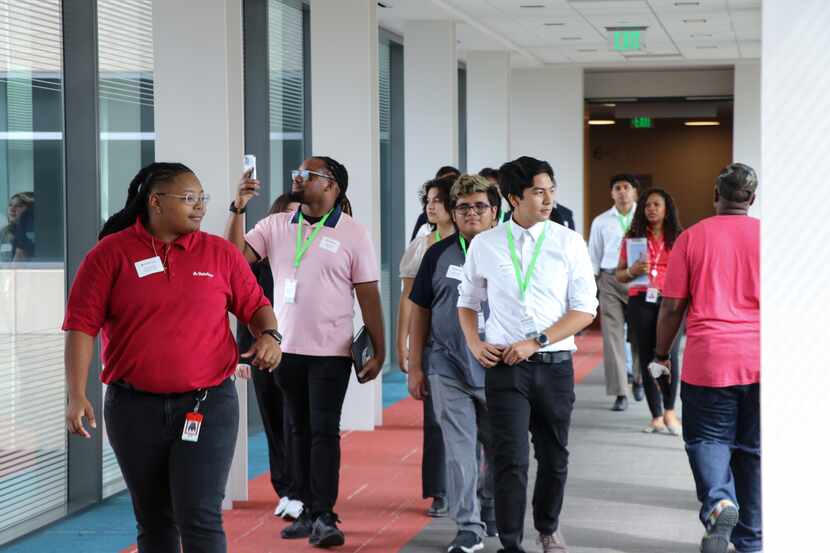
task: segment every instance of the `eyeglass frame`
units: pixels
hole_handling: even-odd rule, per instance
[[[187,200],[188,196],[196,196],[196,194],[192,192],[188,192],[184,194],[178,194],[166,192],[153,192],[153,194],[160,196],[168,196],[183,200],[186,205],[194,206],[198,204],[207,205],[209,202],[211,197],[209,193],[203,193],[191,201]]]
[[[328,175],[318,172],[306,169],[304,170],[292,170],[290,174],[292,181],[297,179],[299,177],[303,176],[303,182],[307,182],[309,179],[308,175],[313,175],[331,180],[335,180],[333,176]],[[305,173],[305,175],[302,174]]]
[[[456,204],[452,209],[465,217],[472,209],[478,215],[483,215],[488,209],[492,209],[496,207],[489,203],[485,204],[482,202],[477,202],[474,204]]]

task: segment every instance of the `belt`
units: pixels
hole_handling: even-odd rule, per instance
[[[534,363],[554,364],[572,360],[572,353],[569,351],[555,351],[553,352],[538,352],[530,356],[526,361]]]
[[[602,273],[614,275],[616,274],[616,269],[607,269],[601,268],[600,271]]]
[[[115,381],[107,385],[113,386],[139,394],[173,399],[191,395],[195,395],[203,392],[206,390],[212,390],[221,387],[229,381],[234,381],[236,377],[232,375],[232,376],[213,387],[203,388],[181,392],[165,393],[158,393],[141,390],[134,387],[125,381],[121,380]]]

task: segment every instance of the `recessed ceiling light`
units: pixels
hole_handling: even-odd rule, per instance
[[[563,22],[547,22],[549,23],[544,23],[544,26],[553,27],[559,27],[567,25]]]
[[[387,3],[383,2],[377,2],[377,6],[381,8],[388,8],[391,6]]]
[[[702,46],[696,46],[696,49],[703,50],[712,50],[720,48],[716,45],[704,45]]]
[[[525,9],[538,9],[546,7],[542,4],[527,4],[525,5],[521,5],[518,7]]]
[[[580,37],[562,37],[561,40],[566,41],[575,41],[582,40],[582,38]]]
[[[605,107],[616,107],[616,104],[614,103],[603,103],[605,104],[601,104]]]
[[[711,38],[713,35],[710,33],[695,33],[690,35],[690,38]]]
[[[693,18],[689,19],[683,19],[683,22],[688,24],[697,23],[705,23],[708,21],[704,18]]]
[[[592,126],[604,126],[615,125],[616,121],[614,120],[589,120],[588,124]]]
[[[686,121],[684,126],[695,127],[720,126],[720,121]]]
[[[581,53],[591,53],[596,52],[599,50],[595,49],[578,49],[577,51]]]
[[[697,1],[682,1],[678,2],[675,2],[674,5],[676,7],[692,7],[699,6],[701,2]]]

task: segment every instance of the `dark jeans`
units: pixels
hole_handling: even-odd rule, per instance
[[[760,425],[760,384],[715,388],[690,385],[684,382],[681,391],[683,406],[683,432],[686,449],[696,485],[698,499],[701,503],[700,519],[704,523],[717,504],[725,498],[734,502],[739,510],[739,522],[733,531],[731,540],[739,553],[762,551],[761,456]]]
[[[168,396],[144,393],[113,385],[107,388],[104,409],[107,433],[131,496],[137,524],[137,543],[139,553],[177,553],[181,550],[185,553],[218,553],[226,551],[226,540],[222,525],[221,507],[237,437],[239,414],[236,390],[233,381],[229,379],[218,387],[210,389],[199,409],[204,418],[197,443],[186,442],[181,439],[186,413],[193,410],[196,403],[196,393],[177,394]]]
[[[568,435],[575,398],[573,360],[568,353],[566,359],[552,364],[524,362],[514,366],[498,365],[486,371],[486,395],[492,433],[494,456],[496,521],[500,539],[506,552],[521,552],[523,535],[529,462],[528,429],[531,433],[538,467],[533,497],[533,512],[535,527],[540,533],[550,534],[557,530],[563,502],[568,466]]]
[[[445,452],[443,437],[440,425],[436,417],[431,394],[427,395],[423,402],[423,428],[422,485],[422,498],[428,498],[447,497],[447,476]]]
[[[653,419],[662,416],[664,410],[674,410],[679,386],[679,337],[675,342],[670,354],[671,364],[671,378],[664,376],[658,379],[654,379],[647,367],[654,359],[654,353],[656,342],[657,321],[662,298],[656,303],[649,303],[645,301],[646,294],[642,293],[629,298],[628,309],[628,322],[633,331],[634,345],[638,353],[642,381],[648,405]]]
[[[294,487],[289,466],[292,438],[289,414],[284,400],[283,393],[276,381],[276,372],[264,371],[252,366],[252,378],[258,406],[267,440],[269,459],[269,464],[272,487],[280,498],[286,497],[295,498],[300,491]]]
[[[275,372],[278,384],[282,389],[289,410],[293,435],[290,470],[300,499],[314,516],[333,511],[338,494],[340,462],[340,423],[342,407],[348,385],[352,363],[351,359],[346,357],[331,357],[284,354],[281,363]]]

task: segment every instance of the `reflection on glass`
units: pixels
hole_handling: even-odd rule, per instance
[[[100,129],[101,222],[124,207],[129,182],[140,169],[154,161],[154,105],[152,0],[98,0],[99,113]],[[126,488],[105,431],[102,426],[103,440],[102,480],[104,498]]]
[[[0,544],[12,539],[22,523],[65,505],[67,458],[64,414],[63,338],[59,328],[63,316],[64,294],[63,140],[61,0],[0,0]]]
[[[271,202],[290,188],[289,172],[300,165],[304,157],[304,135],[303,26],[303,13],[301,8],[288,5],[279,0],[269,0],[268,14],[270,134],[270,188]]]

